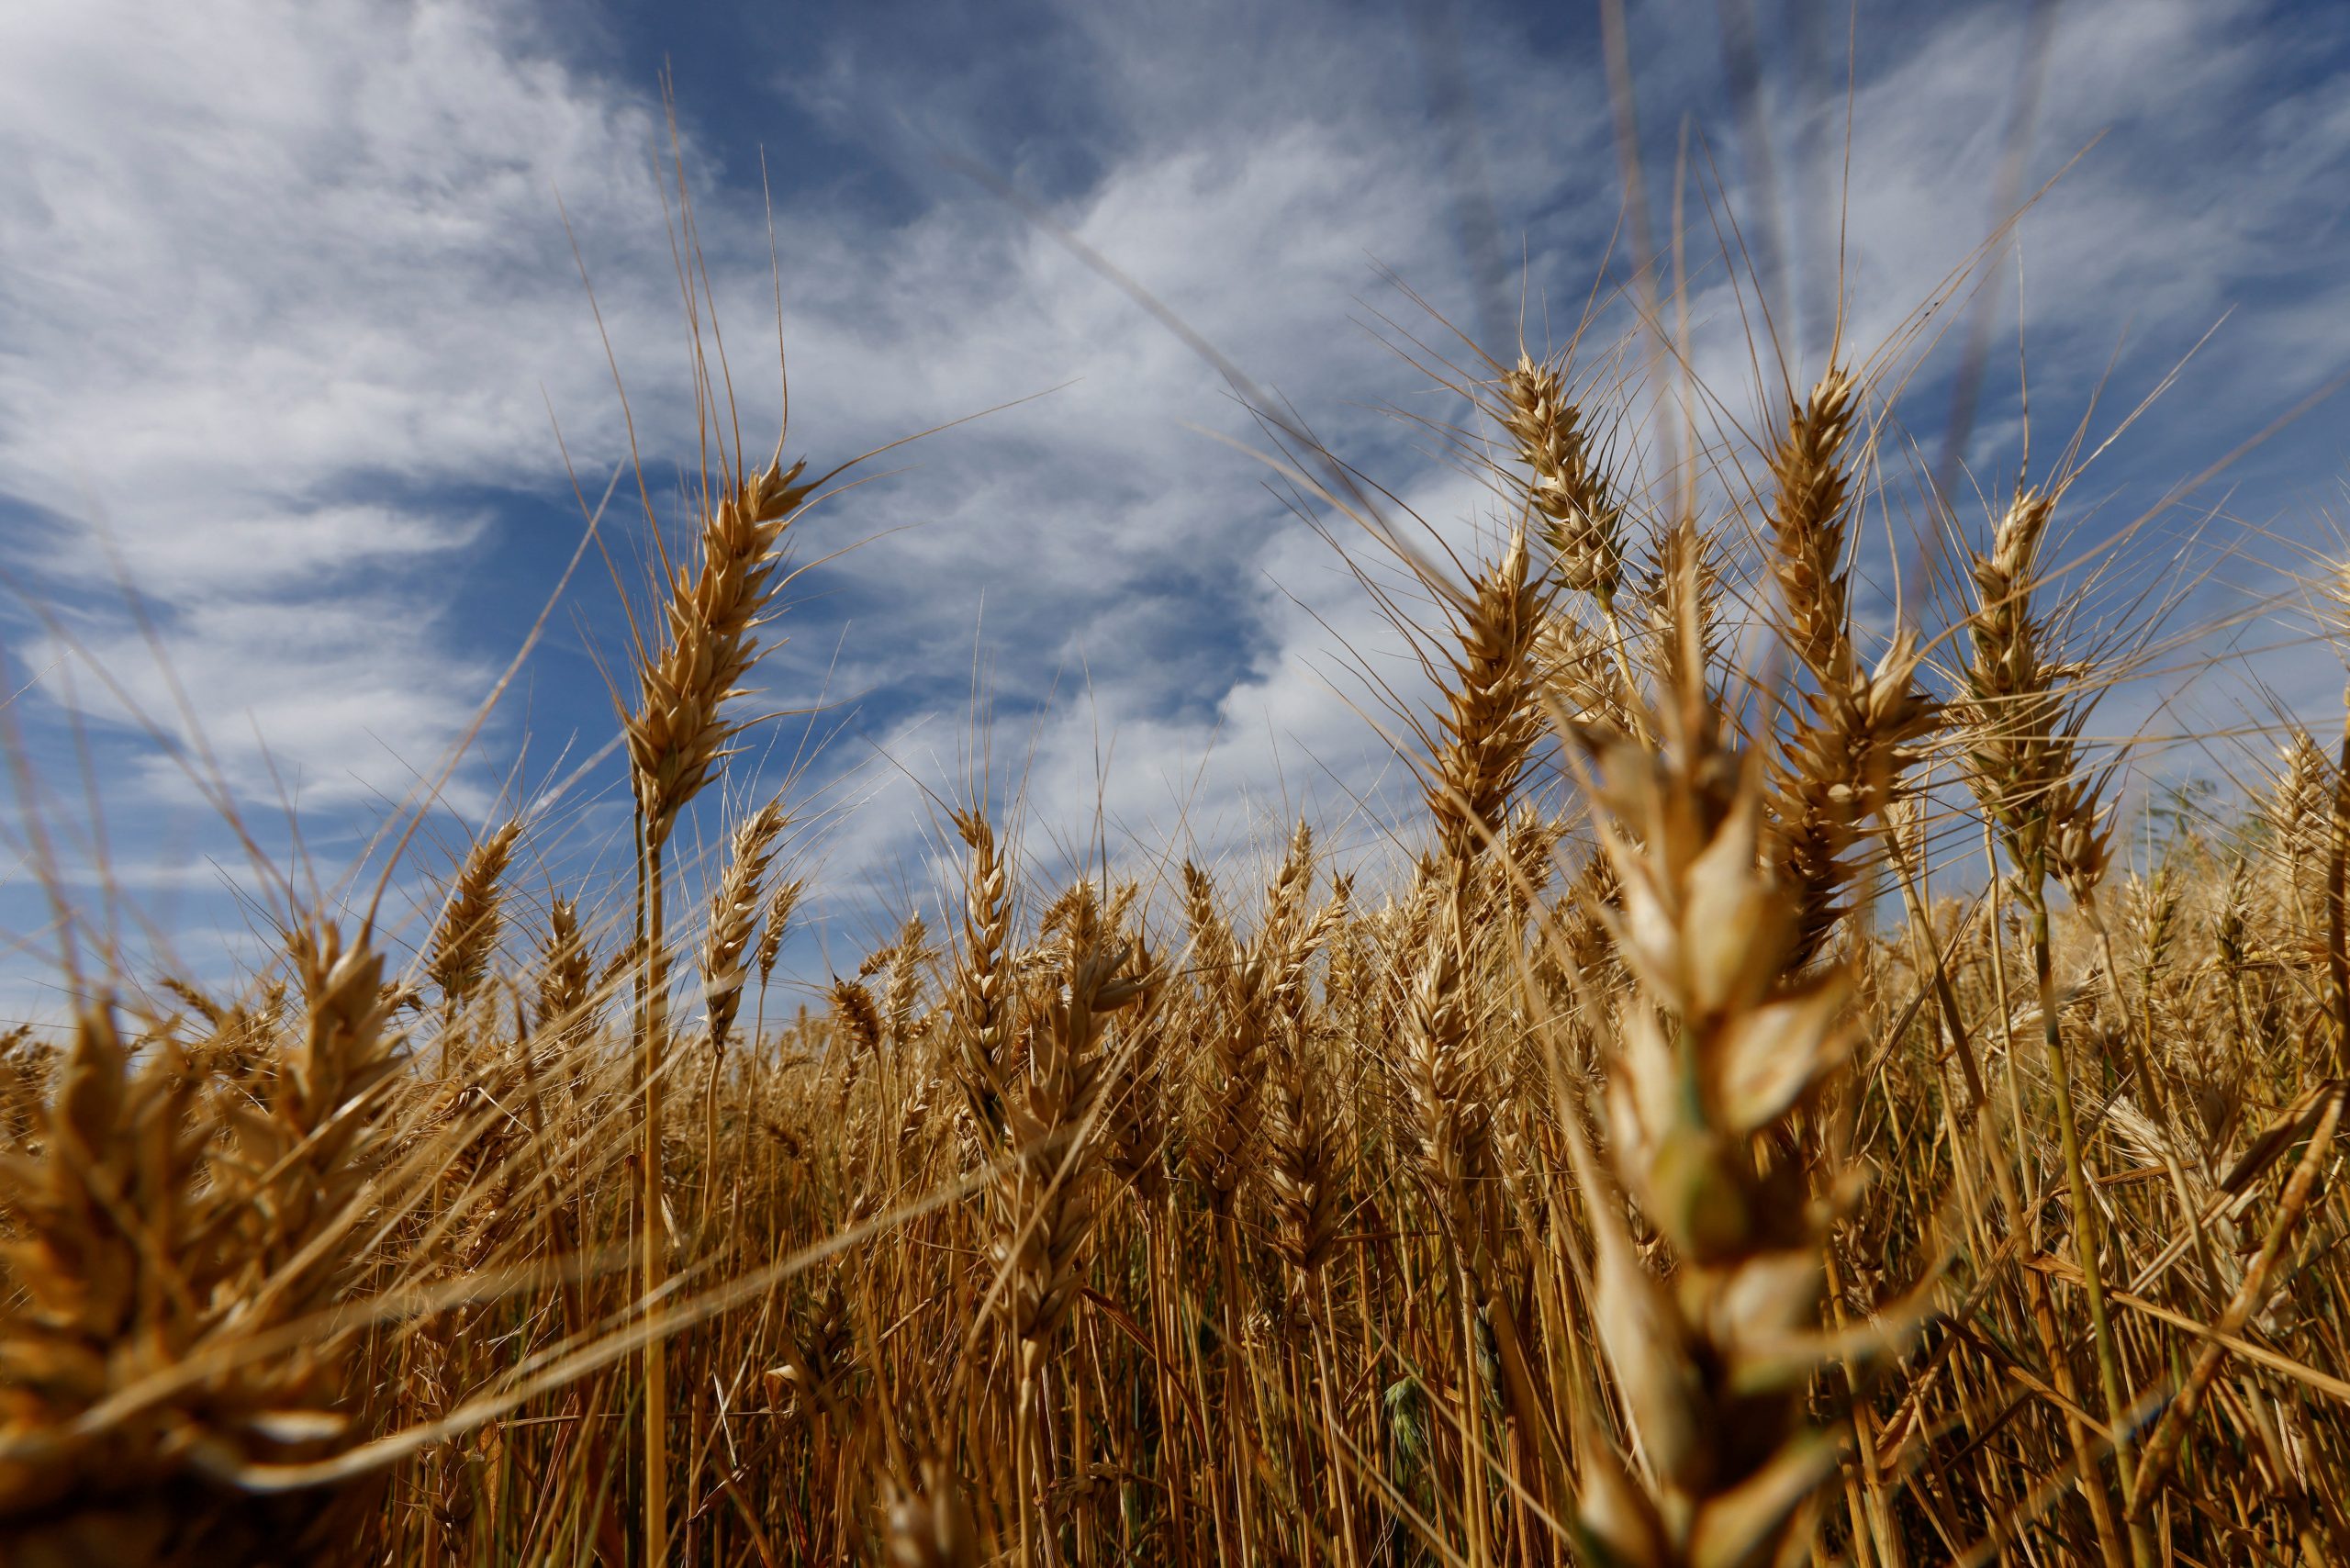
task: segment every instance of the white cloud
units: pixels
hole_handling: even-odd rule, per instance
[[[643,106],[554,66],[504,8],[456,4],[162,6],[73,3],[10,6],[0,21],[0,224],[11,236],[0,287],[10,353],[0,367],[0,466],[7,490],[45,520],[10,539],[17,560],[112,619],[86,642],[120,680],[156,685],[114,593],[117,566],[154,610],[163,646],[236,784],[262,788],[263,741],[280,767],[311,778],[320,805],[401,791],[457,734],[487,685],[433,606],[431,575],[459,571],[481,542],[480,510],[429,492],[450,484],[543,486],[558,469],[540,384],[593,436],[610,424],[613,403],[554,201],[559,187],[595,251],[620,249],[634,270],[658,240],[654,118]]]
[[[1314,791],[1326,804],[1401,778],[1368,722],[1330,696],[1353,655],[1394,668],[1397,645],[1321,542],[1264,489],[1268,471],[1187,424],[1259,439],[1207,366],[1056,242],[931,162],[937,147],[971,148],[1048,197],[1056,213],[1449,530],[1476,505],[1362,402],[1456,416],[1363,327],[1356,296],[1427,326],[1374,278],[1375,256],[1464,323],[1472,320],[1447,170],[1408,38],[1300,6],[1240,29],[1237,9],[1071,6],[1053,39],[940,86],[929,50],[881,51],[847,24],[778,84],[800,108],[901,175],[910,207],[810,177],[778,212],[795,400],[791,449],[833,457],[1071,379],[1066,390],[890,456],[914,466],[807,520],[807,554],[904,523],[804,580],[791,643],[763,669],[775,705],[872,692],[872,715],[824,771],[867,766],[878,796],[845,820],[831,865],[843,881],[893,877],[921,823],[894,763],[952,783],[962,754],[976,631],[1007,722],[998,760],[1035,734],[1029,802],[1043,822],[1091,819],[1099,733],[1115,741],[1104,811],[1140,839],[1187,825],[1227,844]],[[657,177],[658,115],[643,95],[569,67],[520,5],[139,6],[36,0],[1,11],[0,487],[42,517],[8,539],[17,561],[76,595],[78,635],[158,714],[170,707],[137,639],[106,615],[102,522],[162,618],[165,648],[241,790],[274,796],[260,743],[321,808],[401,795],[460,730],[547,585],[515,583],[511,625],[453,625],[437,585],[476,575],[502,536],[501,494],[565,497],[542,386],[588,474],[624,455],[616,406],[552,193],[559,187],[591,265],[650,451],[678,453],[690,408]],[[2065,10],[2034,173],[2112,123],[2118,129],[2027,225],[2029,330],[2055,358],[2040,417],[2056,420],[2133,312],[2154,354],[2180,351],[2231,302],[2253,307],[2198,368],[2224,397],[2206,460],[2265,418],[2244,389],[2314,378],[2350,349],[2350,305],[2311,212],[2350,141],[2350,118],[2318,87],[2264,102],[2286,30],[2255,5],[2086,0]],[[1856,342],[1872,343],[1982,238],[2022,35],[2009,7],[1876,19],[1855,109],[1851,239]],[[1617,216],[1604,96],[1591,61],[1566,58],[1529,18],[1461,35],[1505,233],[1528,235],[1533,318],[1567,325]],[[766,228],[749,203],[705,192],[699,212],[752,430],[769,417]],[[1644,110],[1666,138],[1684,100],[1720,138],[1707,4],[1643,13]],[[1004,129],[997,77],[1068,84],[1068,148],[1025,143]],[[1751,391],[1723,290],[1698,297],[1706,375],[1741,417]],[[496,733],[464,801],[483,804],[512,730]],[[2015,427],[1994,407],[1977,448],[1996,454]],[[2144,454],[2165,480],[2180,442]]]

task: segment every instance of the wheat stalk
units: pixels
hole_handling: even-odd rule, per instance
[[[636,704],[622,716],[636,808],[640,936],[644,945],[639,1010],[643,1104],[642,1281],[648,1306],[666,1274],[661,1133],[668,978],[662,853],[682,808],[715,778],[743,724],[723,714],[758,655],[756,633],[780,583],[778,548],[785,530],[816,487],[800,482],[805,460],[783,468],[780,444],[767,469],[735,479],[704,512],[695,567],[677,566],[669,584],[662,634],[652,648],[639,647]],[[666,1540],[666,1383],[662,1340],[655,1337],[644,1346],[647,1551],[660,1559]]]
[[[2107,1419],[2123,1496],[2130,1495],[2135,1473],[2126,1413],[2130,1406],[2101,1276],[2098,1216],[2090,1196],[2073,1093],[2073,1070],[2054,994],[2046,884],[2053,876],[2081,899],[2101,879],[2110,829],[2098,815],[2093,788],[2076,766],[2077,711],[2065,688],[2073,671],[2049,659],[2042,647],[2047,633],[2032,605],[2038,554],[2056,506],[2056,493],[2020,488],[1994,530],[1990,549],[1972,561],[1979,608],[1971,622],[1965,715],[1974,772],[1970,781],[2013,862],[2031,923],[2030,938],[2078,1260],[2085,1287]],[[2148,1568],[2154,1549],[2143,1524],[2132,1524],[2132,1553],[2141,1568]]]

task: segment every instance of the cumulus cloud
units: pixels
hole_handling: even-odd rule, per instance
[[[1460,251],[1457,149],[1430,119],[1422,33],[1333,6],[1069,5],[1028,7],[1012,30],[983,7],[859,8],[774,62],[745,62],[739,103],[683,103],[691,190],[748,433],[772,429],[771,283],[754,144],[771,136],[796,452],[819,463],[1056,386],[1062,389],[880,459],[887,476],[827,503],[802,524],[805,574],[761,682],[772,709],[844,702],[815,722],[846,730],[802,787],[847,778],[828,873],[845,885],[899,877],[924,826],[918,785],[954,789],[968,767],[975,658],[1001,725],[998,749],[1039,821],[1091,821],[1137,846],[1184,834],[1225,850],[1311,798],[1327,805],[1399,787],[1364,670],[1421,698],[1407,649],[1263,465],[1215,437],[1266,443],[1212,368],[1057,241],[938,161],[948,149],[1002,172],[1457,540],[1476,531],[1481,501],[1385,404],[1438,421],[1461,415],[1398,352],[1400,332],[1449,335],[1379,278],[1388,266],[1457,323],[1515,318],[1517,301],[1480,299]],[[429,775],[525,632],[578,532],[549,406],[592,496],[630,448],[571,249],[577,237],[624,376],[659,504],[692,448],[692,399],[664,205],[662,120],[646,79],[590,69],[530,6],[359,1],[182,8],[34,0],[0,13],[0,499],[15,570],[66,606],[61,624],[151,714],[173,700],[111,587],[119,560],[237,792],[267,801],[291,778],[311,810],[366,813]],[[2186,394],[2098,470],[2117,486],[2215,458],[2350,353],[2340,196],[2350,116],[2255,0],[2083,0],[2062,12],[2028,183],[2109,133],[2024,224],[2024,287],[2005,281],[2005,353],[2019,320],[2035,348],[2035,420],[2070,421],[2125,326],[2143,347],[2119,374],[2139,388],[2235,307]],[[2018,7],[1864,9],[1843,245],[1850,344],[1885,340],[1982,241],[2027,37]],[[1626,276],[1612,136],[1595,54],[1541,12],[1472,6],[1451,39],[1534,344],[1569,330],[1604,260]],[[1648,168],[1662,218],[1684,110],[1744,222],[1755,225],[1748,158],[1720,95],[1710,0],[1635,8]],[[479,814],[520,742],[592,752],[610,725],[599,674],[625,634],[591,581],[453,798]],[[1824,146],[1837,198],[1844,94],[1781,60],[1765,85],[1786,199],[1818,196],[1800,154]],[[1776,370],[1756,380],[1718,261],[1692,290],[1702,373],[1739,422],[1767,423]],[[2018,411],[2002,390],[1972,451],[1987,474],[2015,461]],[[1902,411],[1931,440],[1948,352]],[[122,776],[169,799],[173,767],[133,747]],[[52,633],[18,616],[17,662],[52,666]],[[2320,457],[2278,444],[2276,471],[2306,485]],[[1793,224],[1798,263],[1819,267],[1822,226]],[[615,514],[623,578],[647,548]],[[1688,212],[1696,255],[1714,249],[1697,190]],[[91,720],[120,716],[80,680]]]
[[[89,614],[75,630],[88,655],[151,698],[162,678],[121,607],[123,580],[151,606],[162,649],[236,788],[266,793],[263,750],[310,778],[319,805],[402,792],[457,734],[486,687],[476,654],[441,618],[432,580],[463,570],[486,525],[479,500],[452,502],[448,487],[543,486],[560,474],[542,385],[592,427],[609,423],[613,403],[554,201],[558,188],[594,246],[639,261],[659,238],[654,117],[643,105],[554,65],[519,17],[475,5],[158,7],[78,4],[11,6],[0,25],[8,90],[0,98],[0,218],[11,241],[0,297],[9,353],[0,364],[0,483],[18,507],[7,543],[17,567]]]

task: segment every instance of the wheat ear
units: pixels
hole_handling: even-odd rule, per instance
[[[1803,1506],[1836,1463],[1835,1443],[1805,1421],[1807,1387],[1829,1352],[1815,1332],[1825,1237],[1783,1132],[1788,1114],[1842,1067],[1854,1036],[1842,1014],[1851,982],[1840,969],[1789,976],[1796,924],[1761,852],[1761,802],[1752,779],[1718,740],[1719,720],[1709,705],[1689,703],[1661,715],[1662,753],[1622,744],[1601,756],[1607,855],[1621,884],[1621,911],[1601,911],[1639,991],[1622,1008],[1608,1065],[1608,1163],[1600,1167],[1572,1116],[1565,1128],[1583,1182],[1595,1246],[1595,1326],[1643,1463],[1636,1471],[1595,1436],[1584,1452],[1580,1523],[1609,1561],[1645,1568],[1782,1560],[1801,1543]],[[1660,1280],[1636,1251],[1614,1194],[1628,1190],[1672,1249],[1672,1281]]]
[[[1605,611],[1611,612],[1621,583],[1623,562],[1623,506],[1610,495],[1604,475],[1592,454],[1582,409],[1567,396],[1560,366],[1521,353],[1517,364],[1503,374],[1499,383],[1501,420],[1515,444],[1516,460],[1530,472],[1526,492],[1554,558],[1557,580],[1567,590],[1589,595]]]
[[[1850,584],[1846,565],[1852,501],[1847,454],[1856,411],[1857,384],[1841,370],[1831,370],[1788,416],[1787,430],[1771,461],[1776,489],[1769,519],[1772,570],[1779,588],[1782,636],[1812,681],[1798,696],[1796,722],[1773,766],[1773,835],[1779,872],[1800,906],[1794,962],[1806,963],[1818,952],[1847,909],[1840,898],[1863,871],[1850,857],[1870,819],[1884,820],[1919,740],[1933,727],[1936,708],[1914,678],[1919,660],[1914,637],[1899,633],[1874,673],[1861,667],[1852,641]]]
[[[484,981],[502,930],[503,879],[522,824],[517,820],[508,822],[472,846],[433,933],[425,975],[442,993],[444,1033]]]

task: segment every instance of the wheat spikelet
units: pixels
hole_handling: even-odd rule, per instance
[[[1442,716],[1436,755],[1423,793],[1438,829],[1439,856],[1451,867],[1468,867],[1502,829],[1508,801],[1521,777],[1543,721],[1534,700],[1529,653],[1545,622],[1546,600],[1541,584],[1530,578],[1524,535],[1514,533],[1501,560],[1476,582],[1473,601],[1461,611],[1458,652],[1449,657],[1448,710]]]
[[[1561,588],[1591,596],[1604,610],[1611,608],[1620,584],[1623,561],[1621,505],[1611,498],[1604,475],[1593,460],[1580,409],[1567,398],[1558,366],[1537,364],[1522,353],[1517,364],[1503,374],[1500,384],[1502,422],[1516,444],[1516,459],[1531,472],[1527,493],[1554,558],[1553,573]]]
[[[1276,936],[1283,949],[1273,957],[1270,1001],[1274,1014],[1266,1119],[1266,1187],[1274,1221],[1274,1249],[1307,1283],[1323,1268],[1337,1239],[1342,1155],[1332,1114],[1327,1063],[1313,1038],[1304,977],[1313,956],[1347,920],[1343,884],[1308,923],[1285,918]],[[1303,822],[1293,841],[1292,863],[1300,868],[1299,886],[1310,866],[1311,833]]]
[[[425,973],[441,991],[447,1014],[461,1012],[486,977],[502,931],[503,877],[522,824],[513,819],[476,843],[469,852],[434,931]]]
[[[1164,1198],[1168,1183],[1167,1154],[1169,1134],[1168,1112],[1169,1038],[1159,1007],[1167,994],[1163,973],[1147,944],[1136,939],[1130,968],[1142,982],[1142,990],[1122,1014],[1118,1041],[1106,1054],[1102,1118],[1096,1146],[1103,1168],[1147,1204]]]
[[[1438,1213],[1449,1222],[1463,1252],[1473,1251],[1483,1239],[1484,1217],[1478,1204],[1492,1190],[1491,1089],[1466,1013],[1461,956],[1465,942],[1460,901],[1442,901],[1406,1002],[1401,1069],[1409,1124],[1416,1137],[1421,1170],[1430,1185]]]
[[[1003,1105],[1010,1056],[1012,991],[1006,965],[1012,922],[1011,888],[991,825],[976,811],[964,811],[955,816],[956,827],[970,853],[964,883],[963,926],[952,1009],[958,1082],[976,1125],[991,1137],[1000,1138],[1004,1132]]]
[[[909,916],[890,951],[881,1002],[887,1036],[892,1049],[901,1055],[909,1051],[916,1033],[916,1017],[922,995],[923,967],[937,955],[926,945],[927,926],[918,913]]]
[[[163,1452],[168,1424],[151,1414],[134,1429],[107,1433],[98,1466],[84,1460],[93,1439],[72,1436],[72,1421],[120,1383],[162,1370],[193,1350],[206,1326],[179,1294],[159,1289],[151,1238],[168,1243],[193,1232],[199,1222],[197,1185],[207,1131],[191,1116],[196,1088],[176,1051],[167,1047],[134,1074],[110,1007],[84,1011],[42,1120],[45,1144],[38,1159],[9,1155],[0,1190],[13,1234],[4,1251],[13,1289],[0,1306],[0,1336],[9,1372],[0,1405],[0,1520],[10,1525],[61,1505],[84,1473],[110,1470],[127,1490],[159,1483],[177,1467]]]
[[[2018,866],[2042,864],[2071,890],[2093,889],[2101,879],[2109,845],[2110,824],[2098,814],[2094,792],[2080,775],[2076,756],[2077,713],[2065,689],[2076,671],[2048,657],[2042,646],[2046,631],[2032,612],[2031,592],[2038,554],[2057,499],[2049,492],[2020,488],[1994,530],[1991,550],[1975,557],[1972,568],[1980,607],[1968,623],[1971,644],[1964,718],[1975,771],[1970,782],[1998,824]]]
[[[994,1258],[1010,1274],[1008,1310],[1011,1329],[1031,1355],[1062,1323],[1077,1291],[1076,1256],[1092,1225],[1095,1162],[1085,1142],[1102,1083],[1102,1061],[1096,1047],[1102,1018],[1140,997],[1144,982],[1125,970],[1131,950],[1104,945],[1094,902],[1081,893],[1069,917],[1069,946],[1063,994],[1047,1003],[1046,1018],[1035,1035],[1028,1072],[1007,1101],[1007,1130],[1015,1156],[996,1188],[1002,1216]]]
[[[722,1053],[737,1013],[747,977],[744,962],[764,896],[762,885],[788,819],[779,801],[771,801],[738,821],[731,840],[728,859],[713,893],[696,964],[701,979],[709,1042],[713,1051]]]
[[[1768,521],[1773,551],[1769,562],[1780,589],[1785,634],[1790,647],[1825,685],[1843,684],[1851,656],[1849,582],[1845,564],[1849,486],[1843,450],[1851,435],[1858,384],[1841,369],[1830,369],[1815,386],[1805,403],[1790,411],[1786,432],[1770,460],[1777,489]]]
[[[830,993],[841,1036],[839,1059],[834,1068],[839,1079],[835,1100],[836,1114],[844,1112],[867,1061],[878,1055],[885,1029],[879,1009],[868,987],[855,980],[836,980]]]
[[[1424,798],[1438,829],[1434,916],[1408,1005],[1407,1092],[1419,1132],[1423,1161],[1449,1209],[1485,1192],[1491,1157],[1489,1090],[1457,997],[1471,935],[1476,866],[1504,827],[1511,801],[1540,729],[1541,712],[1535,703],[1528,655],[1545,619],[1541,589],[1528,580],[1524,537],[1514,533],[1502,558],[1482,577],[1459,627],[1460,654],[1453,657],[1448,705]],[[1457,1244],[1477,1246],[1484,1226],[1471,1226]]]
[[[2322,896],[2323,850],[2333,789],[2334,765],[2304,727],[2294,725],[2283,748],[2274,787],[2264,805],[2264,815],[2274,837],[2276,863],[2294,913],[2305,932],[2317,928],[2316,910]]]
[[[251,1195],[268,1226],[259,1255],[272,1270],[258,1300],[293,1316],[321,1305],[340,1260],[332,1254],[309,1257],[308,1271],[297,1268],[319,1223],[340,1216],[370,1173],[364,1153],[374,1134],[375,1096],[401,1065],[400,1040],[386,1031],[390,1013],[381,998],[382,959],[362,934],[346,943],[338,925],[321,920],[298,926],[286,944],[303,997],[304,1028],[268,1105],[268,1127],[241,1118],[235,1125],[247,1145],[246,1164],[263,1185]]]
[[[776,549],[785,530],[815,487],[799,483],[805,461],[782,468],[779,453],[768,467],[731,487],[703,518],[698,570],[678,566],[668,589],[664,636],[640,661],[636,706],[624,716],[624,734],[649,846],[666,843],[679,810],[712,779],[740,726],[721,716],[725,702],[737,696],[757,654],[755,633],[779,584]]]
[[[1695,515],[1684,513],[1658,532],[1640,588],[1659,689],[1670,691],[1702,691],[1708,689],[1711,670],[1719,656],[1715,610],[1721,588],[1715,541],[1700,529]],[[1633,733],[1619,681],[1612,673],[1606,678],[1614,710],[1603,734],[1616,737]],[[1538,669],[1545,662],[1538,650]]]
[[[1624,1004],[1608,1067],[1611,1182],[1587,1168],[1596,1257],[1595,1325],[1644,1465],[1634,1472],[1599,1438],[1586,1452],[1581,1506],[1583,1524],[1617,1562],[1644,1565],[1774,1561],[1801,1532],[1801,1506],[1834,1464],[1834,1445],[1804,1424],[1804,1389],[1826,1352],[1811,1339],[1821,1288],[1820,1234],[1807,1204],[1803,1172],[1758,1138],[1845,1060],[1854,1035],[1841,1016],[1851,981],[1839,970],[1791,980],[1785,968],[1797,934],[1760,852],[1760,800],[1715,740],[1712,711],[1699,707],[1695,724],[1667,725],[1674,744],[1661,756],[1621,745],[1602,762],[1612,832],[1604,843],[1622,885],[1622,911],[1606,918],[1643,995]],[[1628,1190],[1671,1246],[1675,1270],[1670,1289],[1644,1265],[1604,1195],[1615,1182]]]
[[[315,1457],[347,1428],[339,1401],[349,1337],[325,1330],[268,1358],[237,1354],[238,1346],[323,1314],[350,1290],[363,1241],[352,1212],[374,1170],[379,1091],[397,1068],[397,1043],[383,1036],[382,961],[363,938],[346,946],[331,924],[297,926],[288,944],[305,994],[305,1025],[257,1109],[214,1107],[231,1136],[218,1144],[185,1056],[167,1040],[135,1070],[108,1005],[84,1010],[49,1110],[41,1158],[7,1157],[0,1201],[17,1237],[0,1252],[13,1286],[0,1310],[0,1541],[11,1562],[261,1562],[327,1549],[321,1537],[352,1498],[330,1490],[275,1502],[238,1491],[251,1467]],[[219,1356],[218,1369],[92,1421],[94,1407],[199,1355]]]
[[[559,896],[550,900],[547,928],[542,946],[534,1010],[535,1025],[539,1035],[561,1047],[584,1035],[592,1023],[589,1014],[596,989],[595,959],[580,926],[576,901]]]
[[[1192,967],[1199,984],[1209,1079],[1207,1102],[1186,1153],[1194,1177],[1206,1189],[1217,1212],[1228,1212],[1258,1139],[1262,1119],[1261,1088],[1265,1073],[1262,967],[1247,962],[1215,907],[1213,881],[1203,870],[1187,860],[1182,868],[1186,917],[1192,932]],[[1269,896],[1269,906],[1278,906],[1279,892]]]
[[[1830,370],[1789,417],[1787,431],[1771,460],[1777,488],[1769,521],[1784,638],[1816,685],[1799,695],[1797,722],[1773,767],[1774,858],[1800,909],[1795,961],[1799,965],[1818,951],[1846,910],[1840,899],[1863,868],[1849,859],[1864,824],[1893,804],[1902,771],[1915,759],[1911,748],[1934,725],[1935,706],[1914,680],[1919,658],[1912,633],[1898,633],[1874,673],[1860,669],[1852,644],[1848,572],[1849,491],[1845,450],[1851,432],[1858,386],[1841,370]]]
[[[1932,731],[1936,706],[1916,682],[1919,656],[1914,636],[1906,631],[1897,634],[1873,673],[1847,666],[1842,683],[1801,698],[1806,711],[1773,765],[1774,855],[1790,892],[1800,907],[1796,959],[1800,962],[1818,951],[1848,909],[1841,897],[1866,868],[1852,857],[1867,822],[1883,817],[1898,797],[1901,776],[1916,759],[1916,744]]]

